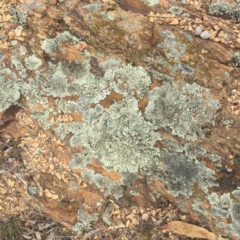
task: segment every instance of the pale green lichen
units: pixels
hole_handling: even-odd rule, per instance
[[[234,19],[236,19],[240,20],[240,15],[239,13],[240,7],[228,2],[220,1],[218,0],[218,1],[214,3],[209,6],[209,13],[212,14],[218,15],[222,15],[226,14],[230,16]]]
[[[159,128],[163,128],[171,132],[171,134],[190,140],[196,140],[198,135],[202,133],[201,125],[205,123],[213,123],[215,114],[217,110],[216,108],[209,108],[208,103],[204,98],[203,91],[207,96],[209,91],[201,87],[195,83],[191,84],[183,84],[179,93],[179,88],[174,84],[166,83],[162,86],[154,89],[150,91],[149,98],[149,103],[146,109],[146,115],[147,119],[151,121],[155,125]]]
[[[12,105],[17,103],[20,98],[20,86],[13,80],[15,79],[8,79],[7,81],[5,74],[6,74],[5,69],[0,69],[0,87],[1,85],[0,92],[0,100],[1,98],[0,105],[0,112],[4,111]]]
[[[91,215],[87,212],[81,209],[79,209],[78,212],[77,217],[79,220],[72,228],[72,230],[78,232],[78,234],[82,234],[83,232],[91,230],[92,226],[91,227],[91,222],[99,220],[98,219],[98,213],[95,213]]]
[[[204,209],[200,206],[202,202],[200,198],[195,198],[193,199],[194,203],[192,205],[192,209],[199,212],[204,215],[207,215],[208,213],[209,212],[205,209]]]
[[[54,38],[50,39],[48,38],[44,39],[41,46],[42,50],[48,54],[50,54],[55,51],[59,49],[60,48],[62,43],[67,42],[69,42],[74,45],[80,42],[80,40],[74,36],[68,31],[65,31],[59,34]]]
[[[95,175],[94,171],[86,168],[81,174],[82,179],[90,184],[95,184],[98,188],[103,189],[104,189],[104,197],[106,197],[110,195],[114,196],[117,199],[121,198],[123,195],[123,190],[121,186],[117,181],[112,181],[108,179],[110,178],[105,177],[100,174],[96,173]]]
[[[181,8],[177,6],[172,6],[168,9],[168,13],[169,12],[176,15],[180,15],[182,12],[182,8]]]
[[[8,11],[11,16],[11,17],[10,21],[15,23],[19,23],[21,26],[26,27],[27,23],[27,22],[28,11],[26,10],[18,10],[16,6],[17,5],[11,5],[9,6],[8,7]]]
[[[184,196],[185,198],[189,198],[192,194],[193,188],[192,184],[194,183],[198,185],[204,192],[207,192],[209,187],[217,186],[215,175],[214,177],[215,172],[211,169],[207,168],[204,162],[201,162],[196,159],[192,160],[188,159],[183,155],[179,155],[175,153],[165,153],[161,158],[161,162],[165,164],[166,171],[158,170],[158,178],[167,184],[169,191],[176,197],[180,196]]]
[[[221,125],[226,126],[232,125],[234,122],[235,121],[229,118],[225,118],[227,117],[223,118],[220,122]]]
[[[233,56],[234,64],[235,68],[240,69],[240,52],[235,52]]]
[[[142,2],[149,5],[149,6],[153,6],[159,3],[161,1],[159,0],[141,0],[141,2]]]
[[[88,11],[99,12],[97,11],[101,10],[101,4],[100,0],[96,0],[98,1],[95,3],[91,3],[87,5],[83,6],[83,9],[90,10]]]
[[[68,95],[68,87],[67,78],[65,74],[60,65],[56,68],[56,69],[54,73],[51,77],[48,78],[49,84],[49,94],[55,97],[64,97]]]
[[[29,70],[37,70],[42,64],[42,60],[35,56],[36,55],[33,55],[29,56],[24,59],[26,66]]]
[[[28,189],[28,194],[33,198],[35,198],[39,190],[40,189],[36,186],[29,186]]]
[[[111,209],[110,205],[108,205],[105,210],[102,217],[103,221],[108,225],[111,225],[112,224],[112,220],[110,216],[111,216],[112,209]]]
[[[69,163],[69,164],[72,169],[76,169],[83,168],[88,164],[91,163],[91,157],[87,155],[85,155],[82,153],[75,153],[72,157],[72,158]]]

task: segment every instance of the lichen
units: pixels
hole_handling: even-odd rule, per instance
[[[220,122],[221,125],[226,126],[232,125],[234,122],[235,121],[229,118],[225,118],[227,117],[223,118]]]
[[[156,88],[150,91],[149,97],[149,101],[148,105],[146,109],[146,118],[159,128],[163,128],[171,132],[171,134],[190,140],[196,140],[198,135],[202,132],[201,125],[205,123],[213,123],[215,114],[217,110],[213,108],[209,108],[208,103],[206,102],[202,93],[203,92],[208,95],[208,90],[201,87],[195,83],[191,84],[183,84],[180,93],[178,88],[175,84],[165,83],[162,87]]]
[[[230,16],[234,19],[236,19],[237,17],[238,21],[240,16],[239,11],[240,7],[233,4],[227,2],[221,1],[218,0],[218,1],[214,3],[209,6],[209,13],[212,14],[221,15],[226,14]]]
[[[29,70],[37,70],[42,64],[42,60],[35,56],[36,55],[32,55],[28,57],[27,57],[24,59],[26,66]]]
[[[209,187],[217,186],[216,179],[214,175],[215,173],[214,171],[206,167],[205,162],[199,162],[196,158],[192,160],[187,158],[183,155],[179,155],[176,153],[165,153],[165,155],[162,154],[161,161],[165,166],[166,170],[165,171],[155,168],[155,172],[158,171],[158,178],[167,184],[169,191],[176,197],[180,196],[184,196],[185,198],[189,198],[192,194],[193,188],[192,183],[196,184],[205,192],[207,192]]]
[[[1,85],[0,92],[0,100],[1,98],[0,105],[0,112],[4,111],[12,105],[16,103],[17,103],[20,98],[20,88],[18,84],[13,80],[8,79],[8,81],[5,76],[5,71],[4,69],[0,69],[0,87]]]
[[[72,158],[69,163],[70,167],[73,169],[78,169],[83,168],[88,164],[91,162],[91,157],[87,155],[85,155],[81,153],[75,153],[72,157]]]
[[[200,198],[194,198],[193,202],[194,200],[194,203],[192,205],[192,209],[199,212],[204,215],[207,215],[208,213],[209,212],[205,209],[201,209],[203,208],[200,206],[202,202]]]
[[[36,186],[29,186],[28,189],[28,194],[33,198],[35,198],[39,190],[40,189]]]
[[[72,230],[78,232],[78,234],[82,234],[83,232],[91,230],[91,222],[99,220],[98,219],[98,213],[95,213],[91,215],[87,212],[81,209],[79,209],[78,212],[77,217],[79,220],[72,228]]]
[[[98,0],[97,1],[96,3],[93,3],[83,6],[83,8],[90,11],[97,12],[100,10],[101,10],[101,2]]]
[[[28,11],[26,10],[18,10],[16,6],[17,5],[11,5],[9,6],[8,7],[8,11],[11,16],[11,17],[10,21],[12,22],[19,23],[21,26],[26,27],[27,25],[27,21]]]
[[[83,180],[88,182],[90,184],[94,184],[100,189],[105,189],[104,193],[104,197],[106,197],[110,195],[114,196],[117,199],[121,198],[123,195],[123,190],[121,186],[122,185],[115,181],[113,181],[113,182],[108,179],[110,178],[105,177],[98,173],[94,174],[94,171],[86,168],[81,174]]]
[[[161,1],[159,0],[141,0],[142,2],[149,5],[149,6],[153,6],[159,3]]]
[[[74,36],[68,31],[64,31],[56,36],[55,38],[50,38],[52,39],[47,38],[43,40],[41,46],[42,50],[48,54],[50,54],[55,51],[59,49],[60,48],[62,43],[67,42],[69,42],[74,45],[80,42],[80,40]]]
[[[169,12],[176,15],[180,15],[182,12],[182,8],[181,8],[177,6],[172,6],[168,9],[168,13]]]
[[[235,68],[240,69],[240,52],[235,52],[232,58],[233,58]]]

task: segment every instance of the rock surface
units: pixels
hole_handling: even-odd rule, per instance
[[[31,167],[33,173],[31,185],[25,185],[21,194],[22,200],[40,209],[53,218],[80,233],[85,232],[104,223],[109,224],[111,213],[107,207],[109,199],[119,206],[120,210],[128,206],[157,207],[162,196],[176,203],[182,212],[189,213],[195,221],[203,223],[214,234],[240,239],[240,174],[240,144],[239,131],[240,125],[239,114],[240,100],[238,57],[240,26],[232,17],[219,14],[210,15],[202,3],[187,1],[186,5],[177,2],[173,5],[169,0],[151,1],[124,0],[118,1],[108,0],[98,1],[78,0],[64,1],[24,0],[18,1],[1,1],[2,21],[0,48],[1,74],[0,105],[2,124],[6,130],[19,140],[24,164]],[[197,25],[211,34],[210,39],[202,40],[194,35]],[[23,108],[10,118],[6,113],[13,104]]]

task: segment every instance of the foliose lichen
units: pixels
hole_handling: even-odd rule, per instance
[[[74,45],[80,42],[80,40],[76,37],[72,35],[71,34],[69,31],[65,31],[59,34],[54,38],[49,39],[49,38],[44,39],[41,46],[42,50],[48,54],[50,54],[55,51],[59,49],[60,48],[62,43],[67,42],[69,42]]]
[[[98,213],[95,213],[91,215],[87,212],[81,209],[79,209],[78,212],[77,217],[79,220],[72,228],[72,230],[78,232],[78,234],[82,234],[83,232],[91,230],[91,222],[99,220],[98,219]]]
[[[202,93],[203,92],[208,95],[209,91],[205,89],[194,83],[190,85],[191,84],[183,84],[179,94],[179,88],[174,84],[166,83],[162,86],[154,89],[150,91],[149,96],[149,103],[146,109],[146,118],[159,128],[163,128],[171,132],[171,134],[190,140],[196,140],[198,135],[202,133],[201,125],[205,123],[214,123],[214,117],[216,112],[218,108],[214,107],[215,108],[209,107],[208,101],[207,103],[203,96]]]
[[[149,5],[149,6],[153,6],[159,3],[161,1],[159,0],[141,0],[141,2],[142,2]]]
[[[36,55],[33,55],[29,56],[24,59],[26,66],[29,70],[37,70],[42,64],[42,60],[35,56]]]
[[[240,9],[238,5],[237,6],[233,4],[228,2],[220,1],[218,0],[217,2],[213,3],[209,6],[209,13],[212,14],[221,15],[226,14],[230,16],[234,19],[236,19],[237,17],[238,21],[240,16],[239,12],[239,8]]]
[[[27,25],[27,21],[28,11],[26,10],[18,10],[16,6],[17,5],[11,5],[9,6],[8,7],[8,11],[11,16],[11,17],[10,21],[13,22],[19,23],[21,26],[26,27]]]
[[[0,93],[0,100],[1,98],[0,105],[0,112],[4,111],[12,105],[16,103],[17,103],[20,98],[20,88],[18,84],[13,80],[15,79],[9,79],[7,80],[5,76],[6,73],[4,69],[2,67],[0,70],[0,86],[1,84]]]
[[[117,199],[121,198],[123,195],[123,189],[120,184],[116,181],[112,181],[108,179],[110,178],[105,177],[100,174],[96,173],[95,175],[94,171],[86,168],[81,174],[83,180],[87,181],[90,184],[94,184],[98,187],[96,188],[105,189],[104,196],[105,197],[109,196],[110,195],[114,196]]]
[[[169,12],[176,15],[180,15],[182,12],[182,8],[181,8],[177,6],[172,6],[168,9],[168,13]]]
[[[233,59],[235,63],[234,64],[235,68],[240,69],[240,52],[235,52],[234,56],[233,54]]]

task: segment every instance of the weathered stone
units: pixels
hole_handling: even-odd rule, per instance
[[[35,176],[38,193],[34,198],[28,198],[25,191],[21,196],[33,206],[37,204],[47,214],[57,221],[62,222],[81,233],[109,221],[110,214],[118,216],[123,208],[134,205],[140,207],[142,216],[138,218],[138,210],[132,210],[125,215],[126,221],[123,226],[138,225],[141,219],[156,222],[156,209],[144,213],[143,208],[156,208],[162,197],[174,202],[184,214],[189,213],[195,221],[203,222],[216,235],[225,234],[236,238],[240,238],[239,198],[240,194],[239,171],[240,140],[239,135],[239,100],[237,95],[232,96],[239,88],[239,57],[227,44],[237,41],[238,31],[228,33],[229,40],[224,40],[220,37],[211,39],[208,31],[202,31],[201,14],[204,20],[204,29],[219,31],[218,25],[213,25],[213,17],[189,5],[188,14],[176,16],[168,12],[160,6],[170,7],[168,1],[161,1],[156,6],[157,15],[147,3],[151,5],[150,1],[134,1],[130,0],[95,2],[73,0],[65,3],[43,0],[40,6],[31,6],[30,17],[27,28],[19,28],[19,22],[5,23],[0,57],[1,71],[0,106],[2,123],[11,122],[4,128],[21,141],[19,145],[23,150],[24,161],[35,168]],[[3,114],[12,106],[20,103],[24,107],[16,117],[16,121],[8,120],[9,115]],[[119,207],[116,211],[107,208],[108,199]],[[166,29],[158,24],[159,19],[169,23]],[[224,28],[233,23],[222,20],[219,25]],[[34,129],[35,135],[29,137],[29,131]],[[197,18],[196,22],[189,18],[190,14]],[[14,17],[21,18],[13,12],[10,20]],[[109,18],[109,9],[115,17]],[[187,24],[184,30],[178,26]],[[194,35],[200,36],[204,41]]]
[[[195,31],[195,35],[199,36],[202,32],[203,31],[201,27],[196,27]]]
[[[203,39],[207,39],[211,37],[211,34],[207,31],[203,31],[200,35],[201,38]]]

